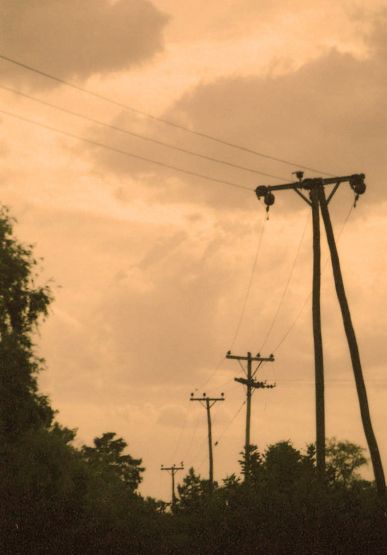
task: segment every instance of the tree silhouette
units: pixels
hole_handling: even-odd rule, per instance
[[[20,244],[13,236],[13,222],[5,207],[0,207],[0,399],[0,436],[6,436],[11,439],[31,428],[50,425],[54,414],[46,397],[38,393],[36,378],[44,362],[34,354],[33,333],[37,328],[39,321],[47,315],[52,296],[49,286],[36,286],[38,263],[33,256],[31,247]]]
[[[337,441],[334,437],[327,442],[327,447],[326,451],[327,457],[327,475],[332,482],[339,481],[346,485],[347,485],[355,480],[359,480],[360,476],[358,472],[359,468],[367,464],[367,460],[364,454],[365,449],[355,444],[348,441]]]
[[[108,432],[94,439],[94,447],[83,446],[81,452],[85,460],[95,469],[105,472],[110,472],[117,476],[120,480],[133,494],[137,489],[142,480],[141,474],[146,470],[140,466],[143,460],[139,459],[134,459],[131,455],[123,453],[127,447],[127,443],[121,438],[116,438],[115,432]]]

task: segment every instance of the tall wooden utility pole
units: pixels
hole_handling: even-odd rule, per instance
[[[318,190],[310,190],[310,202],[312,210],[313,244],[313,279],[312,312],[314,347],[315,377],[315,406],[316,428],[316,458],[317,470],[321,478],[325,475],[325,403],[324,380],[324,370],[323,347],[321,327],[321,255],[320,232],[319,201]]]
[[[330,251],[336,291],[341,310],[344,327],[346,335],[352,363],[364,432],[367,440],[374,472],[376,485],[380,496],[384,497],[386,492],[386,486],[384,472],[376,438],[373,429],[368,402],[366,389],[357,341],[352,321],[343,281],[338,253],[336,245],[326,197],[322,187],[319,192],[320,207]]]
[[[224,401],[224,393],[221,393],[221,397],[215,398],[208,397],[204,392],[202,397],[194,397],[194,393],[191,392],[190,401],[199,401],[205,408],[207,413],[208,435],[209,457],[209,487],[211,494],[213,490],[214,481],[213,458],[212,432],[211,415],[211,408],[219,401]]]
[[[325,432],[322,424],[324,420],[324,385],[320,310],[319,306],[320,290],[320,249],[319,208],[321,210],[331,255],[332,265],[337,295],[340,305],[351,358],[359,402],[363,426],[373,466],[377,490],[380,496],[385,500],[386,486],[382,463],[375,435],[373,431],[358,347],[343,283],[339,259],[328,209],[328,205],[339,187],[343,183],[348,182],[355,195],[355,204],[366,189],[364,174],[355,174],[347,176],[324,178],[303,179],[303,172],[296,172],[297,182],[280,185],[256,187],[256,192],[258,199],[263,198],[268,210],[275,200],[272,191],[293,190],[312,207],[313,223],[314,268],[313,275],[313,321],[315,360],[316,401],[316,447],[317,469],[320,475],[324,475],[325,463]],[[325,193],[325,187],[330,185],[334,186],[326,199]],[[309,192],[310,200],[303,194],[302,190]]]
[[[164,467],[164,465],[161,465],[161,470],[169,472],[171,476],[171,487],[172,493],[171,498],[171,502],[172,510],[174,507],[176,502],[175,487],[175,475],[178,471],[183,470],[184,470],[184,466],[182,461],[179,466],[174,465],[170,467]]]
[[[253,390],[260,388],[271,388],[275,387],[275,384],[270,385],[265,382],[257,382],[254,378],[258,370],[263,362],[274,362],[274,357],[272,354],[268,357],[262,357],[259,353],[255,356],[252,356],[251,352],[248,352],[246,356],[234,355],[229,351],[228,351],[225,358],[241,361],[246,361],[247,363],[245,371],[246,375],[246,378],[235,378],[236,381],[246,386],[246,414],[245,437],[245,444],[244,448],[245,452],[245,480],[248,480],[250,465],[250,449],[251,407],[251,401]],[[254,361],[258,363],[254,371],[253,369],[253,365]]]

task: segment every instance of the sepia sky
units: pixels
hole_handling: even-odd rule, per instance
[[[386,467],[387,461],[385,410],[387,399],[386,275],[387,75],[387,0],[332,1],[204,0],[0,0],[0,53],[124,105],[271,156],[296,162],[292,166],[229,147],[140,115],[0,59],[0,199],[17,219],[16,232],[19,239],[35,245],[35,253],[42,258],[42,279],[52,281],[56,302],[35,341],[48,366],[40,378],[41,389],[49,395],[63,425],[78,429],[79,445],[106,431],[115,431],[126,439],[132,456],[142,457],[146,470],[142,493],[168,499],[171,482],[159,466],[183,462],[207,476],[207,433],[204,409],[188,400],[191,391],[217,396],[224,390],[226,400],[213,408],[215,478],[239,471],[237,461],[244,442],[244,389],[233,379],[242,373],[235,361],[224,361],[225,351],[274,353],[276,361],[261,367],[259,377],[278,383],[276,389],[257,392],[253,398],[252,441],[261,447],[288,438],[301,448],[314,439],[314,376],[310,305],[311,279],[311,226],[309,208],[293,193],[279,193],[269,219],[252,191],[258,184],[275,184],[280,180],[195,157],[160,145],[157,140],[290,181],[301,165],[337,175],[365,172],[368,190],[353,210],[353,193],[343,184],[331,205],[346,287],[359,342],[375,431]],[[326,372],[326,434],[365,445],[353,377],[323,237],[323,331]],[[13,116],[25,118],[110,147],[245,187],[239,188],[198,178],[44,129]],[[9,89],[86,116],[88,121],[19,95]],[[154,139],[153,143],[97,124],[96,120]]]

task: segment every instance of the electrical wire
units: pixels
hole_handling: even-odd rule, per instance
[[[276,321],[278,317],[282,306],[287,293],[295,270],[296,264],[305,235],[307,227],[309,220],[309,214],[308,212],[305,220],[305,224],[299,240],[295,255],[288,278],[284,288],[279,302],[276,311],[259,350],[261,353],[271,334],[274,327]]]
[[[180,430],[176,444],[172,456],[172,460],[174,460],[176,453],[177,453],[181,443],[183,435],[186,429],[188,423],[189,417],[189,409],[188,412],[186,415],[186,417],[183,424],[180,428]],[[190,407],[191,403],[189,406]]]
[[[244,318],[248,300],[250,293],[253,281],[258,260],[261,249],[264,234],[266,215],[260,228],[258,241],[249,280],[243,302],[240,314],[235,331],[232,341],[231,340],[230,350],[232,350],[238,337],[243,319]]]
[[[329,176],[334,176],[332,174],[292,161],[269,155],[265,153],[231,142],[227,141],[204,132],[192,130],[188,127],[166,119],[158,117],[154,115],[110,98],[106,96],[86,88],[80,86],[44,71],[0,53],[0,59],[8,62],[64,85],[119,107],[124,110],[170,126],[189,133],[212,141],[236,149],[270,160],[296,168],[303,169]]]
[[[164,141],[125,129],[119,126],[107,123],[80,113],[37,98],[13,88],[2,85],[0,85],[0,89],[19,95],[40,104],[81,119],[100,126],[146,141],[186,154],[223,165],[281,181],[287,180],[285,178],[268,173],[249,167],[237,164],[183,148]]]
[[[251,288],[259,255],[263,239],[265,219],[259,229],[259,233],[256,251],[254,258],[249,281],[247,287],[241,311],[231,344],[230,349],[232,349],[238,336],[245,312],[247,303]],[[196,389],[201,389],[207,385],[211,381],[218,371],[220,367],[225,359],[225,356],[223,355],[208,378]]]
[[[195,443],[195,441],[194,441],[196,437],[199,425],[199,419],[197,418],[195,419],[194,420],[194,425],[193,425],[191,437],[188,445],[183,453],[184,453],[184,456],[182,460],[188,460],[188,458],[192,451],[192,449]]]
[[[80,140],[89,144],[132,158],[148,162],[153,164],[189,175],[217,183],[252,192],[254,192],[254,190],[248,187],[232,182],[211,177],[207,175],[185,169],[162,162],[147,158],[97,141],[83,137],[43,123],[0,109],[0,114],[2,114],[28,123],[50,131],[69,137],[73,139]]]
[[[208,442],[207,438],[201,438],[196,444],[196,449],[191,457],[189,466],[193,468],[201,455],[202,455],[203,451],[206,451],[207,443]],[[202,458],[203,462],[199,464],[203,464],[204,460],[206,460],[208,456],[206,453]]]
[[[221,366],[225,359],[225,355],[222,355],[222,356],[219,360],[214,369],[210,375],[201,385],[194,389],[197,391],[203,389],[211,380],[215,375]]]
[[[293,378],[295,379],[281,379],[281,383],[297,383],[297,384],[301,383],[309,385],[315,385],[315,382],[312,380],[308,380]],[[347,379],[325,379],[323,383],[330,384],[350,384],[354,385],[353,380]],[[387,379],[381,378],[367,378],[367,383],[382,384],[387,383]]]
[[[312,291],[310,291],[304,301],[300,309],[292,323],[288,329],[279,342],[273,350],[274,353],[278,352],[278,351],[288,337],[291,332],[294,328],[306,306],[312,295]],[[350,208],[345,218],[340,231],[339,230],[337,242],[339,243],[345,228],[350,217],[352,213],[354,206],[352,202]],[[326,267],[328,262],[327,258],[323,266]]]
[[[214,446],[218,446],[220,444],[219,443],[231,426],[239,414],[246,403],[246,400],[244,400],[238,409],[224,429],[214,444]]]

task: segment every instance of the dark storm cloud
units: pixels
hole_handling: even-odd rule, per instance
[[[387,90],[386,43],[381,33],[376,32],[369,37],[370,53],[368,59],[359,59],[333,49],[318,59],[306,64],[297,71],[274,77],[228,77],[198,86],[182,97],[163,117],[264,153],[316,168],[324,172],[338,174],[365,172],[371,185],[369,199],[375,199],[387,169],[384,151],[387,128],[387,117],[384,109]],[[157,181],[158,191],[162,186],[166,197],[181,200],[200,200],[221,205],[228,201],[227,189],[140,161],[106,153],[98,153],[98,163],[113,171],[143,178],[146,184]],[[297,168],[255,157],[158,124],[135,123],[127,114],[120,114],[113,124],[201,153],[291,179],[291,171]],[[99,131],[98,136],[141,155],[221,179],[230,180],[253,188],[258,184],[276,183],[272,179],[191,157],[142,140]],[[182,184],[179,188],[171,187],[170,181],[172,177],[180,178]],[[192,185],[196,187],[192,198]]]
[[[94,74],[107,73],[122,70],[147,60],[163,48],[162,32],[168,18],[158,10],[147,0],[114,1],[104,0],[0,0],[0,53],[63,78],[78,78],[85,79]],[[52,87],[53,83],[1,60],[0,74],[3,78],[36,87]]]

